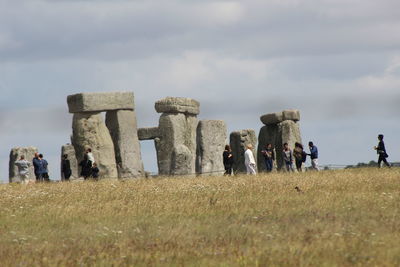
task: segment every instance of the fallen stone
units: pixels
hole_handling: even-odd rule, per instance
[[[134,96],[133,92],[108,92],[106,93],[82,93],[68,96],[67,100],[70,114],[71,113],[96,112],[108,111],[115,110],[135,110],[134,101]]]
[[[16,161],[19,160],[22,155],[25,156],[25,159],[30,162],[31,165],[29,169],[29,181],[36,181],[36,179],[32,162],[35,153],[38,152],[37,148],[33,147],[16,147],[11,150],[9,160],[9,181],[10,183],[17,182],[22,182],[19,176],[19,173],[18,168],[15,164]]]
[[[285,110],[281,113],[283,113],[283,121],[287,120],[296,121],[294,122],[300,121],[300,114],[299,110]]]
[[[150,127],[146,128],[139,128],[138,131],[138,136],[139,140],[153,140],[156,138],[160,137],[160,134],[159,127]]]
[[[200,112],[200,105],[198,101],[189,98],[171,97],[167,97],[165,98],[160,100],[155,103],[155,108],[158,113],[183,113],[189,115],[198,115]]]
[[[224,173],[224,169],[222,153],[223,153],[226,142],[227,136],[227,131],[226,122],[219,120],[203,120],[199,122],[197,129],[197,151],[196,172],[201,175],[221,175]]]
[[[246,173],[245,160],[244,153],[248,144],[252,144],[253,148],[253,153],[256,159],[256,152],[257,138],[254,130],[248,129],[246,130],[236,131],[231,133],[230,138],[230,144],[234,160],[233,170],[237,173]]]
[[[73,130],[72,143],[76,152],[78,163],[82,160],[85,152],[87,148],[91,148],[96,162],[100,171],[100,178],[118,178],[114,146],[110,133],[104,122],[100,113],[75,113],[73,117]]]
[[[277,124],[283,121],[283,112],[276,112],[278,113],[273,113],[262,115],[260,118],[261,122],[265,125]]]
[[[78,163],[76,158],[76,154],[74,146],[70,144],[69,144],[62,146],[61,153],[61,160],[63,157],[63,155],[68,155],[68,160],[70,161],[70,165],[72,173],[70,179],[71,180],[79,179],[79,170]],[[64,177],[62,171],[61,174],[61,179],[64,180]]]
[[[114,144],[116,160],[118,171],[118,178],[127,178],[144,177],[144,169],[141,154],[141,150],[138,135],[136,115],[134,111],[128,110],[120,110],[118,111],[108,111],[106,114],[106,124],[110,132]]]

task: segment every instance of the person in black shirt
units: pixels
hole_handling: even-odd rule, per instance
[[[85,158],[81,161],[79,165],[81,166],[81,176],[84,177],[85,180],[91,176],[92,174],[92,163],[88,158],[87,154],[85,154],[84,157]]]
[[[225,174],[223,175],[232,175],[233,172],[232,169],[234,163],[234,159],[233,156],[232,151],[229,145],[227,145],[225,146],[225,150],[223,153],[223,162],[225,170]]]
[[[273,168],[273,163],[275,160],[275,154],[274,150],[272,146],[272,144],[267,144],[264,150],[261,151],[262,156],[263,155],[266,167],[267,172],[272,172]]]
[[[69,162],[68,156],[66,153],[63,157],[61,164],[61,170],[63,175],[63,179],[66,181],[69,181],[70,176],[71,178],[72,173],[70,165],[70,160]]]
[[[100,172],[99,168],[98,168],[96,163],[93,163],[92,170],[91,169],[92,173],[92,179],[93,177],[96,181],[99,177],[99,172]]]
[[[386,166],[390,167],[390,165],[387,161],[388,155],[386,151],[385,145],[383,140],[384,136],[382,134],[378,135],[378,137],[379,142],[377,147],[376,145],[374,148],[377,152],[378,156],[378,166],[380,169],[383,161]]]

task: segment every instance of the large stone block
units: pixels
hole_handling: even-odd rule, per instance
[[[138,136],[139,140],[153,140],[156,138],[160,137],[160,132],[159,127],[150,127],[146,128],[139,128],[138,131]]]
[[[276,124],[271,124],[273,125],[269,125],[263,126],[260,130],[258,140],[257,158],[258,164],[258,168],[259,172],[266,171],[266,168],[264,156],[260,152],[265,149],[267,144],[271,144],[274,149],[277,145],[277,140],[279,140],[282,138],[278,138],[279,132],[279,126]]]
[[[190,115],[198,115],[200,112],[200,105],[198,101],[189,98],[173,97],[167,97],[165,98],[160,100],[155,103],[155,108],[158,113],[182,113]]]
[[[78,163],[76,158],[76,154],[74,146],[70,144],[68,144],[61,147],[61,160],[63,157],[63,155],[68,155],[68,160],[70,161],[70,165],[72,173],[70,179],[71,180],[78,179],[79,177],[79,170]],[[64,180],[64,177],[62,171],[61,174],[61,179]]]
[[[282,112],[283,116],[283,121],[287,120],[296,121],[294,122],[300,121],[300,111],[298,110],[285,110]]]
[[[141,154],[141,150],[138,135],[136,115],[134,111],[128,110],[120,110],[118,111],[110,111],[106,113],[106,124],[109,130],[114,143],[116,160],[119,178],[132,178],[144,176],[144,169]]]
[[[68,96],[67,100],[69,108],[69,113],[97,112],[107,111],[114,110],[134,110],[134,96],[133,92],[108,92],[104,93],[82,93]]]
[[[114,146],[110,133],[104,122],[100,113],[76,113],[73,117],[73,130],[72,143],[76,151],[77,159],[79,163],[82,159],[87,148],[91,148],[97,164],[100,170],[100,178],[117,178],[118,174],[116,164]]]
[[[234,164],[233,168],[236,173],[246,173],[245,160],[244,154],[247,146],[250,143],[253,147],[253,153],[256,157],[256,150],[255,150],[257,143],[257,138],[254,130],[248,129],[246,130],[236,131],[231,133],[230,138],[230,144],[234,158]]]
[[[224,173],[224,169],[222,153],[223,153],[226,142],[227,136],[227,131],[226,122],[219,120],[203,120],[199,122],[197,130],[197,152],[196,171],[198,174],[211,175],[221,175]]]
[[[19,175],[18,167],[15,164],[16,161],[19,160],[22,155],[25,156],[25,159],[30,162],[31,165],[29,169],[29,180],[34,181],[36,180],[33,167],[32,160],[34,158],[34,154],[39,151],[34,147],[17,147],[12,149],[10,153],[9,164],[9,181],[10,183],[15,182],[21,182]]]
[[[160,137],[155,139],[159,171],[159,175],[195,175],[196,150],[196,133],[198,121],[196,116],[186,115],[182,113],[176,114],[162,114],[159,121]]]
[[[290,149],[293,150],[296,142],[302,143],[301,134],[299,124],[295,122],[290,120],[286,120],[278,125],[278,133],[276,141],[275,150],[276,148],[276,161],[278,168],[279,169],[280,169],[284,166],[283,159],[283,145],[284,143],[288,143]]]
[[[283,121],[283,112],[276,112],[278,113],[273,113],[262,115],[260,118],[261,122],[265,125],[277,124]]]

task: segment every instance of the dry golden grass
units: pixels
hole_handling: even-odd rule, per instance
[[[283,174],[231,177],[153,179],[133,181],[111,181],[22,185],[0,185],[0,266],[154,266],[165,265],[172,266],[328,266],[400,266],[400,170],[357,169],[342,171],[330,171],[287,175]],[[294,186],[299,186],[304,193],[297,193]]]

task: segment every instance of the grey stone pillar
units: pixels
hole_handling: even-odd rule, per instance
[[[18,168],[15,164],[16,161],[19,160],[22,155],[25,156],[25,159],[30,162],[31,165],[29,169],[29,180],[34,181],[36,181],[36,179],[32,162],[35,153],[38,152],[37,148],[33,147],[15,147],[17,148],[13,148],[10,152],[9,167],[9,181],[10,183],[17,182],[21,182],[19,175]]]
[[[232,151],[234,159],[234,164],[233,168],[236,173],[246,173],[245,160],[244,154],[247,146],[250,143],[253,147],[253,153],[256,158],[256,152],[255,148],[257,144],[257,138],[254,130],[247,129],[245,130],[237,131],[230,133],[230,144]]]
[[[266,114],[260,117],[262,122],[265,126],[262,127],[260,131],[258,140],[259,140],[257,155],[258,161],[258,167],[259,171],[265,171],[265,165],[263,156],[261,154],[261,150],[265,149],[265,146],[270,142],[275,149],[276,157],[276,164],[279,171],[284,166],[283,161],[283,157],[282,153],[283,149],[283,144],[288,142],[290,149],[294,150],[294,144],[297,142],[301,143],[301,134],[299,125],[298,121],[300,121],[300,112],[297,110],[283,110],[285,111],[274,113]]]
[[[213,175],[221,175],[224,173],[223,156],[222,156],[226,142],[227,136],[227,128],[225,122],[220,120],[203,120],[199,122],[197,130],[197,153],[196,170],[197,174],[202,175],[208,176]]]
[[[119,110],[117,111],[108,111],[106,114],[106,124],[111,134],[114,143],[117,167],[118,169],[118,174],[119,178],[128,178],[143,177],[145,173],[141,155],[141,151],[138,136],[137,123],[135,111],[131,110]]]

